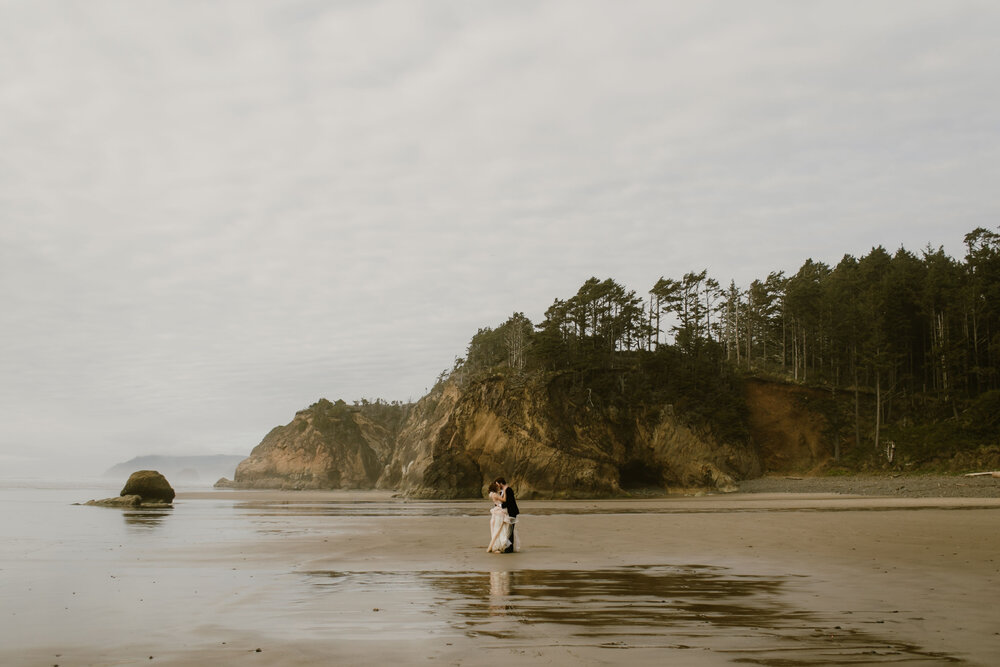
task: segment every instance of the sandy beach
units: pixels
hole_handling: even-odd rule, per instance
[[[123,542],[65,577],[72,594],[53,583],[40,599],[30,567],[4,590],[5,637],[0,650],[1,664],[227,664],[294,665],[321,664],[552,664],[817,665],[840,664],[1000,664],[1000,619],[994,607],[1000,573],[1000,497],[901,497],[806,493],[741,493],[715,496],[591,501],[523,501],[519,529],[525,550],[514,555],[488,555],[486,502],[407,502],[384,493],[233,491],[180,492],[171,511],[141,515],[125,527]],[[124,511],[74,506],[80,517],[120,522]],[[206,523],[204,532],[191,537],[184,527],[185,515]],[[47,632],[22,631],[41,619],[49,619]],[[5,558],[5,573],[17,567]]]

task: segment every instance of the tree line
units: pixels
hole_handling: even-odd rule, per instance
[[[644,357],[667,349],[687,360],[716,363],[722,373],[736,368],[749,373],[775,375],[792,381],[854,391],[875,398],[875,442],[878,447],[879,426],[896,405],[931,399],[957,413],[960,404],[1000,387],[1000,233],[978,227],[964,236],[965,258],[957,259],[929,246],[917,253],[902,248],[891,254],[879,245],[861,257],[845,255],[834,267],[808,258],[792,276],[777,270],[744,286],[720,283],[705,270],[687,272],[678,278],[662,277],[643,295],[609,278],[590,278],[570,298],[556,298],[536,325],[522,313],[515,313],[499,327],[479,329],[452,372],[467,374],[502,366],[524,372],[591,368],[624,369],[641,367]]]

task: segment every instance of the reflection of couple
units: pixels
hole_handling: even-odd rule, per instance
[[[512,573],[508,571],[492,571],[490,577],[489,615],[493,616],[506,616],[510,610],[515,610],[509,600],[511,593],[511,585]]]
[[[511,553],[520,550],[520,542],[514,530],[519,512],[513,490],[508,487],[504,478],[499,477],[489,486],[489,497],[495,506],[491,509],[490,524],[491,541],[486,551],[497,553]]]

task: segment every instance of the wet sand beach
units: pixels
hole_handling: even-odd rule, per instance
[[[55,548],[32,551],[31,536],[1,550],[4,594],[0,665],[157,664],[305,665],[310,664],[550,664],[819,665],[842,664],[1000,664],[1000,625],[994,602],[1000,573],[1000,497],[922,498],[828,494],[755,493],[628,500],[522,502],[522,554],[487,554],[488,522],[486,501],[405,501],[384,493],[234,491],[180,492],[173,509],[149,511],[51,505],[50,511],[64,513],[80,527]]]

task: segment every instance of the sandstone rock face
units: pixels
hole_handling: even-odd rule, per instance
[[[606,389],[604,395],[574,385],[569,374],[538,374],[528,377],[499,373],[482,380],[440,382],[414,406],[385,406],[377,415],[359,407],[322,400],[297,414],[290,424],[273,429],[236,470],[233,487],[298,489],[375,488],[398,490],[409,497],[428,498],[483,497],[484,489],[497,476],[506,476],[520,497],[578,498],[619,496],[649,490],[734,490],[738,480],[760,476],[765,471],[802,470],[826,459],[831,445],[825,439],[826,421],[814,405],[823,392],[777,382],[748,381],[746,385],[746,436],[726,440],[675,413],[672,404],[642,403]]]
[[[236,469],[233,485],[243,488],[320,489],[363,489],[374,488],[385,464],[395,447],[394,420],[404,408],[383,411],[390,416],[379,423],[365,414],[364,410],[346,405],[342,400],[335,403],[322,399],[308,409],[299,412],[289,424],[274,428]]]
[[[84,505],[98,506],[121,507],[139,507],[142,503],[142,498],[137,495],[125,495],[121,496],[96,500],[89,500]]]
[[[163,475],[156,471],[148,470],[141,470],[131,474],[121,492],[121,496],[137,495],[141,498],[143,503],[157,502],[164,503],[171,503],[175,496],[175,492]]]
[[[401,489],[407,496],[429,498],[481,497],[486,486],[498,475],[505,476],[521,497],[574,498],[624,495],[630,488],[651,487],[665,488],[698,487],[731,490],[735,479],[761,474],[757,454],[748,443],[719,443],[708,432],[699,432],[677,420],[669,406],[616,407],[613,403],[574,400],[560,376],[539,377],[525,382],[499,375],[459,388],[453,381],[444,382],[417,404],[399,438],[399,447],[379,482],[380,487]]]
[[[460,397],[459,389],[455,383],[440,383],[415,405],[397,438],[393,455],[387,462],[376,484],[379,489],[397,489],[414,496],[422,484],[425,471],[434,462],[432,443],[438,440],[450,418]],[[459,482],[455,479],[453,487]]]
[[[639,441],[646,444],[645,456],[638,457],[631,465],[640,466],[645,470],[661,470],[661,476],[668,485],[684,488],[708,488],[728,492],[737,491],[736,480],[761,475],[761,464],[757,451],[746,443],[739,444],[716,441],[710,434],[694,430],[677,419],[669,409],[664,409],[647,434],[645,424],[639,423]]]
[[[755,379],[746,379],[744,387],[748,411],[748,425],[751,437],[759,451],[764,473],[783,473],[809,471],[830,459],[832,454],[831,436],[826,434],[828,427],[826,418],[813,406],[828,397],[828,392],[792,384]]]

